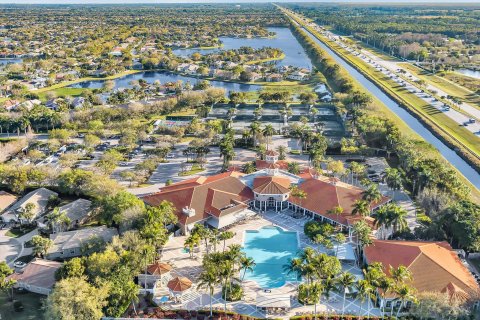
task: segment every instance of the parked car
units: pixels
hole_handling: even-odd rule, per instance
[[[24,268],[26,265],[26,263],[21,261],[16,261],[15,263],[14,261],[14,266],[17,268]]]

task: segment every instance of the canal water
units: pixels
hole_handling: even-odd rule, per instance
[[[480,79],[480,70],[464,69],[458,69],[454,71],[462,74],[466,76],[478,79]]]
[[[447,160],[454,166],[474,185],[478,188],[480,188],[480,176],[473,167],[472,167],[453,150],[430,132],[422,123],[400,106],[392,99],[383,92],[378,87],[340,57],[327,46],[320,41],[308,31],[303,29],[311,38],[314,41],[333,57],[338,64],[342,66],[373,95],[383,102],[386,106],[396,114],[411,128],[421,136],[428,142],[437,148],[446,160]]]

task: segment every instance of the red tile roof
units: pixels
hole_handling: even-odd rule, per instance
[[[389,271],[389,266],[396,268],[401,265],[405,266],[412,274],[413,279],[411,285],[421,292],[433,291],[438,292],[449,292],[450,295],[456,295],[460,296],[466,294],[470,297],[477,297],[480,290],[479,286],[469,271],[463,264],[447,242],[400,241],[378,240],[374,240],[372,244],[368,246],[364,250],[364,254],[368,263],[379,262],[383,264],[387,275]]]
[[[261,170],[263,169],[270,168],[270,163],[264,160],[256,160],[256,162],[255,162],[257,170]],[[284,160],[279,160],[275,162],[276,168],[278,168],[282,170],[287,170],[288,168],[288,162]]]
[[[362,199],[363,189],[332,179],[328,177],[308,178],[309,172],[306,172],[304,176],[307,179],[299,185],[299,189],[303,190],[307,195],[306,199],[297,199],[294,197],[290,197],[290,201],[308,210],[325,216],[335,221],[345,225],[349,225],[363,218],[358,216],[353,216],[352,212],[355,201]],[[343,213],[338,215],[328,213],[328,211],[338,206],[343,207]],[[387,202],[390,199],[384,196],[379,203],[372,204],[373,207]]]
[[[290,193],[289,187],[291,183],[289,179],[284,177],[268,176],[261,176],[255,178],[253,182],[253,191],[257,193],[264,194],[283,194]]]
[[[219,217],[224,209],[228,209],[233,206],[242,205],[247,201],[253,199],[253,194],[250,188],[237,178],[243,174],[233,171],[206,177],[195,178],[168,186],[161,189],[160,192],[142,197],[143,201],[147,204],[153,206],[159,205],[164,199],[173,203],[176,209],[176,214],[181,224],[190,224],[208,218],[210,214]],[[195,216],[189,217],[184,214],[182,209],[187,207],[195,210]]]

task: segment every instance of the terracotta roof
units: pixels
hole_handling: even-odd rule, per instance
[[[255,162],[257,170],[261,170],[264,169],[269,168],[270,163],[264,160],[256,160]],[[278,160],[275,164],[277,168],[284,170],[287,170],[288,168],[288,162],[284,160]]]
[[[307,195],[307,199],[297,199],[291,196],[290,201],[297,204],[306,209],[323,215],[346,226],[364,218],[362,217],[351,215],[355,201],[362,199],[363,189],[341,182],[333,181],[328,177],[320,176],[316,178],[308,178],[299,185],[299,189],[305,191]],[[337,206],[343,207],[343,213],[339,215],[331,214],[327,212]],[[390,199],[384,196],[381,201],[372,205],[372,207],[388,202]],[[307,172],[305,176],[311,173]]]
[[[176,214],[181,224],[190,224],[205,219],[211,214],[216,216],[220,216],[224,210],[253,199],[253,194],[250,188],[237,178],[243,175],[239,172],[233,171],[212,176],[197,178],[178,183],[162,188],[160,192],[142,197],[143,201],[147,204],[153,206],[159,205],[164,199],[173,203],[176,209]],[[189,218],[182,210],[187,207],[195,210],[195,215]]]
[[[176,277],[174,278],[168,282],[167,287],[172,291],[177,292],[181,292],[187,290],[192,287],[192,281],[185,277]]]
[[[152,264],[147,267],[147,272],[151,275],[161,275],[169,272],[172,270],[172,266],[168,265],[170,264],[159,262],[154,262],[156,263]]]
[[[253,182],[253,191],[257,193],[264,194],[283,194],[290,193],[289,187],[290,185],[290,181],[288,178],[271,176],[261,176],[255,178]]]
[[[389,266],[396,268],[401,265],[407,267],[412,274],[413,279],[411,285],[421,292],[431,291],[436,292],[448,292],[452,295],[457,295],[461,296],[466,294],[470,297],[477,297],[480,290],[479,286],[467,268],[463,265],[455,251],[445,242],[400,241],[378,240],[374,240],[372,245],[366,247],[364,251],[365,256],[368,263],[377,262],[381,262],[385,268],[385,272],[389,273]]]
[[[17,198],[17,197],[11,194],[4,191],[0,191],[0,213],[2,212],[16,202]]]
[[[40,259],[36,259],[28,263],[21,273],[15,273],[9,276],[8,279],[14,279],[18,282],[23,284],[45,288],[50,289],[54,286],[55,282],[55,273],[62,265],[62,263],[48,260]]]

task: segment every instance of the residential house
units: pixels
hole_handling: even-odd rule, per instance
[[[466,301],[476,302],[479,298],[480,289],[479,285],[468,268],[468,263],[462,262],[456,253],[447,242],[409,241],[379,240],[374,240],[372,244],[364,248],[364,263],[369,264],[379,261],[384,267],[384,271],[388,276],[390,272],[390,267],[397,268],[404,265],[411,273],[413,279],[407,283],[416,289],[418,293],[427,292],[435,292],[448,294],[450,298],[460,298]],[[392,291],[382,295],[378,291],[379,297],[383,296],[380,301],[380,306],[390,309],[393,306],[400,307],[400,302]],[[410,308],[411,302],[407,302],[406,308]]]
[[[3,106],[6,111],[10,111],[14,110],[19,106],[20,102],[21,101],[15,100],[6,100],[3,104]]]
[[[282,75],[277,73],[273,73],[266,76],[266,81],[269,82],[281,82],[283,80],[283,76]]]
[[[76,97],[71,101],[71,105],[74,109],[79,108],[84,106],[85,102],[85,98],[83,97]]]
[[[55,277],[55,273],[62,265],[63,263],[36,258],[29,263],[19,272],[16,272],[6,278],[16,280],[15,288],[22,288],[28,291],[39,294],[48,295],[52,290],[56,282]]]
[[[39,188],[29,193],[23,197],[2,214],[1,218],[4,222],[8,223],[17,222],[24,222],[24,220],[20,219],[19,215],[26,210],[27,207],[30,203],[34,205],[32,212],[33,216],[32,221],[47,212],[46,211],[47,207],[50,197],[56,197],[59,195],[57,193],[52,191],[45,188]]]
[[[310,76],[308,73],[304,73],[300,71],[295,71],[288,75],[287,74],[287,79],[299,81],[303,81],[308,80]]]
[[[97,241],[110,242],[114,236],[119,234],[115,228],[109,228],[105,226],[100,226],[98,227],[94,227],[70,231],[56,233],[50,235],[50,238],[53,242],[53,244],[47,253],[46,257],[51,260],[56,259],[62,259],[74,257],[82,255],[82,247],[90,241]]]
[[[59,106],[56,99],[52,99],[48,100],[45,104],[45,107],[52,110],[56,111],[59,107]]]
[[[91,201],[84,199],[78,199],[58,208],[60,212],[63,212],[70,221],[70,223],[67,227],[67,229],[76,228],[85,222],[88,218],[90,214],[92,209],[92,205]]]
[[[4,211],[17,201],[17,197],[16,196],[4,191],[0,191],[0,213],[4,212]]]

